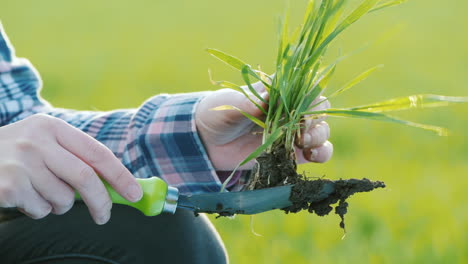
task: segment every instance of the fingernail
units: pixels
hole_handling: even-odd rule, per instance
[[[139,201],[142,197],[143,193],[142,194],[141,188],[140,186],[136,184],[132,184],[132,185],[128,187],[127,192],[127,196],[130,200],[131,202],[135,202]]]

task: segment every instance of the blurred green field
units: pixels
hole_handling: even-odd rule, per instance
[[[344,239],[337,215],[322,218],[304,213],[286,216],[281,212],[264,213],[253,218],[253,226],[259,237],[250,232],[250,216],[240,216],[213,220],[225,243],[233,263],[468,263],[468,104],[446,108],[418,110],[399,115],[416,121],[446,126],[452,131],[451,136],[444,138],[425,131],[395,125],[353,120],[329,119],[336,154],[328,164],[303,166],[299,168],[313,176],[326,176],[333,179],[357,177],[385,181],[389,188],[351,198],[347,220],[347,233]],[[121,1],[99,0],[64,1],[54,0],[30,1],[4,0],[0,6],[0,18],[16,47],[18,55],[29,58],[41,72],[44,82],[43,96],[57,107],[102,110],[136,107],[146,98],[159,93],[174,93],[217,89],[208,82],[207,68],[211,69],[215,78],[241,82],[239,74],[211,57],[203,50],[210,46],[236,55],[254,65],[259,64],[271,73],[275,59],[277,18],[284,13],[285,0],[191,1]],[[369,67],[383,63],[385,67],[360,85],[332,102],[334,106],[353,106],[391,97],[421,93],[468,96],[468,18],[465,13],[468,6],[466,1],[411,0],[404,5],[369,15],[355,25],[334,43],[333,55],[340,49],[347,54],[368,44],[367,48],[343,62],[339,68],[330,88],[335,88]],[[292,21],[300,22],[306,0],[292,0]]]

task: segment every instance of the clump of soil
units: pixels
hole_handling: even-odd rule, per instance
[[[249,190],[261,189],[286,185],[294,184],[289,200],[292,202],[292,206],[281,209],[287,213],[296,213],[303,210],[307,210],[320,216],[328,215],[333,209],[332,205],[339,203],[335,208],[335,213],[341,217],[340,227],[345,229],[344,215],[347,213],[348,203],[345,201],[352,195],[359,192],[368,192],[378,188],[384,188],[385,184],[380,181],[371,181],[368,179],[341,179],[336,181],[332,181],[327,179],[317,179],[313,180],[296,172],[297,166],[295,159],[294,154],[289,154],[281,145],[274,148],[271,153],[263,153],[257,159],[257,163],[253,170],[251,178],[247,186]],[[320,198],[319,194],[323,186],[332,182],[334,186],[334,191],[325,198]]]
[[[384,188],[385,184],[380,181],[373,182],[366,178],[360,179],[350,179],[333,181],[325,179],[310,180],[305,178],[302,178],[293,186],[290,198],[290,200],[293,204],[292,206],[281,209],[288,213],[296,213],[302,210],[307,210],[320,216],[328,215],[333,209],[332,205],[339,202],[335,209],[335,213],[341,217],[340,227],[345,229],[344,216],[347,212],[348,205],[347,198],[356,193],[361,192],[368,192],[378,188]],[[322,200],[317,201],[317,196],[323,185],[332,181],[336,189],[329,196]]]

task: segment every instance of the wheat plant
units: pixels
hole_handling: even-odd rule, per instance
[[[240,71],[242,77],[245,83],[244,87],[227,81],[217,81],[216,84],[222,87],[235,89],[241,92],[264,113],[265,119],[261,120],[241,111],[249,119],[264,129],[263,134],[263,144],[250,154],[239,166],[243,165],[264,153],[268,154],[279,148],[284,149],[284,159],[294,159],[294,150],[295,138],[300,135],[302,121],[307,118],[315,119],[326,116],[357,118],[396,123],[432,131],[440,135],[447,135],[447,129],[439,127],[404,120],[385,114],[388,112],[415,108],[444,106],[450,103],[468,102],[468,98],[425,94],[401,97],[366,105],[348,108],[336,108],[318,111],[311,110],[323,102],[316,99],[327,90],[327,86],[335,71],[336,66],[345,57],[339,57],[329,64],[324,65],[324,59],[329,47],[339,34],[367,14],[403,3],[405,0],[364,0],[350,14],[344,15],[348,0],[311,0],[308,4],[302,25],[290,34],[287,15],[283,18],[280,28],[275,72],[271,75],[254,68],[236,57],[215,49],[207,49],[210,54]],[[375,66],[357,76],[342,87],[331,93],[326,97],[330,100],[351,88],[365,79],[381,66]],[[252,83],[258,81],[262,82],[269,94],[268,102],[253,88]],[[212,110],[240,110],[232,106],[223,105]],[[261,101],[269,106],[264,110],[257,102]]]

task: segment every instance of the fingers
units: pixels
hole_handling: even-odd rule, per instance
[[[266,90],[265,86],[261,81],[257,81],[259,82],[252,83],[252,87],[256,90],[258,94],[261,94],[265,92]],[[249,89],[247,85],[243,86],[241,87],[250,93]]]
[[[315,104],[321,103],[312,109],[312,111],[320,111],[325,110],[330,108],[331,106],[330,102],[325,98],[327,97],[319,96],[321,97],[317,97],[312,103],[312,105],[317,105]],[[324,121],[325,119],[324,117],[315,119],[307,118],[310,116],[305,116],[306,120],[305,121],[305,127],[307,128],[318,124]]]
[[[63,124],[57,126],[55,132],[57,142],[65,149],[70,152],[96,170],[99,175],[104,179],[120,194],[128,200],[132,202],[135,202],[141,199],[142,195],[141,187],[136,181],[134,177],[106,146],[96,140],[78,129],[69,125],[64,122],[60,122]],[[92,171],[85,171],[89,169],[84,169],[84,175],[92,175]]]
[[[296,139],[296,145],[300,147],[301,148],[310,148],[317,147],[323,144],[329,139],[330,135],[330,129],[328,123],[327,123],[323,121],[311,127],[308,127],[306,131],[302,132],[301,136]]]
[[[261,107],[266,110],[268,105],[251,93],[248,89],[244,89],[249,96],[256,104],[255,104],[250,100],[242,93],[231,89],[223,89],[218,91],[211,97],[211,108],[222,105],[231,105],[236,107],[244,111],[253,116],[258,118],[262,116],[263,112],[257,106],[257,105]],[[230,118],[237,119],[246,119],[239,111],[229,111]],[[268,101],[269,97],[268,93],[265,91],[257,93],[262,97],[264,101]]]
[[[96,223],[102,224],[108,221],[112,204],[104,184],[95,171],[101,174],[103,178],[113,186],[115,190],[131,201],[137,201],[142,195],[141,187],[130,173],[113,154],[109,149],[91,137],[61,120],[48,116],[38,114],[1,129],[0,146],[0,207],[16,207],[33,218],[42,218],[51,212],[57,214],[63,214],[71,208],[74,202],[75,194],[74,188],[80,193]]]
[[[92,167],[91,167],[80,159],[61,147],[57,146],[57,147],[45,154],[44,160],[47,166],[54,174],[79,192],[83,200],[86,204],[92,217],[97,224],[104,224],[110,219],[110,212],[112,205],[109,195],[104,185]]]
[[[303,150],[304,158],[309,161],[319,163],[323,163],[327,161],[332,157],[333,151],[333,144],[328,141],[322,145],[318,147],[309,149],[305,149]]]
[[[74,191],[71,187],[61,180],[48,169],[50,168],[44,168],[37,172],[35,176],[30,178],[35,190],[46,200],[52,205],[52,213],[59,215],[63,214],[70,210],[74,203],[75,199],[75,195]]]
[[[300,137],[296,138],[296,146],[297,144],[296,154],[298,159],[298,163],[306,163],[310,162],[323,163],[329,160],[333,153],[333,145],[328,140],[330,137],[330,129],[328,123],[324,122],[324,118],[314,119],[307,119],[307,115],[304,126],[301,130]],[[320,95],[311,105],[320,104],[313,108],[314,111],[321,111],[330,108],[330,104],[326,98]]]
[[[16,207],[22,209],[21,211],[32,218],[37,219],[42,218],[51,213],[52,207],[46,200],[41,197],[32,186],[27,176],[27,170],[19,164],[12,163],[8,164],[3,164],[0,171],[4,173],[0,183],[0,207]]]
[[[311,162],[319,163],[323,163],[328,161],[332,156],[333,152],[333,144],[328,141],[325,142],[325,143],[319,146],[314,148],[296,149],[296,153],[298,161],[299,164]]]
[[[222,89],[209,94],[198,105],[196,111],[196,123],[197,129],[200,133],[205,144],[210,145],[224,145],[250,132],[256,125],[237,110],[212,111],[213,108],[224,105],[231,105],[257,118],[262,119],[263,115],[262,111],[258,108],[250,101],[241,92],[230,89]],[[266,109],[266,104],[258,100],[257,104]],[[268,100],[268,95],[266,92],[263,96],[265,100]]]
[[[327,98],[323,96],[318,96],[311,104],[311,106],[318,105],[311,109],[313,111],[318,111],[327,109],[331,107],[331,105]]]
[[[265,109],[267,108],[267,104],[263,101],[268,101],[269,97],[264,85],[260,82],[252,83],[252,86],[256,92],[263,100],[254,95],[247,86],[242,86],[241,89],[250,97],[247,98],[245,94],[239,91],[231,89],[222,89],[214,92],[204,99],[201,104],[203,109],[205,111],[221,105],[229,105],[234,106],[240,109],[257,118],[262,116],[263,112],[257,106],[257,105]],[[225,115],[229,116],[230,119],[237,120],[246,118],[238,111],[233,110],[231,111],[220,111]],[[249,98],[255,102],[254,104]]]
[[[28,189],[22,192],[23,197],[22,197],[20,202],[16,205],[23,210],[20,210],[25,214],[34,219],[40,219],[48,215],[52,210],[52,206],[29,184]]]

